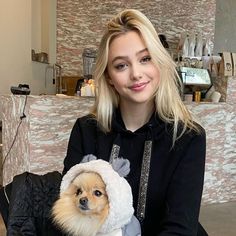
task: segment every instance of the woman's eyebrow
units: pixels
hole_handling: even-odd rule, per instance
[[[115,57],[112,61],[113,64],[116,60],[121,59],[127,60],[128,58],[128,56],[119,56]]]
[[[136,55],[140,54],[144,52],[148,52],[148,50],[149,49],[145,48],[141,50],[136,53]]]
[[[128,58],[128,56],[119,56],[115,57],[112,61],[113,64],[114,62],[115,61],[119,59],[122,59],[127,60]],[[144,52],[148,52],[148,50],[149,49],[145,48],[141,50],[136,53],[136,55],[138,55]]]

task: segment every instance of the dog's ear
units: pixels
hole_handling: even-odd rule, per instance
[[[97,159],[97,157],[92,154],[87,154],[89,155],[84,156],[81,162],[82,163],[84,163],[92,161]]]
[[[128,159],[119,158],[115,158],[115,160],[114,158],[111,164],[114,170],[122,177],[124,177],[128,175],[130,171],[130,163]]]

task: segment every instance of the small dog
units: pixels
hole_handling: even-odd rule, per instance
[[[52,210],[53,221],[66,233],[70,235],[77,236],[95,236],[106,219],[108,215],[109,211],[109,206],[108,197],[106,191],[106,187],[100,175],[94,172],[82,172],[75,178],[66,190],[61,194],[59,199],[55,203]]]

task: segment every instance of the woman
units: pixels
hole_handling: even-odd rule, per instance
[[[92,114],[78,119],[72,130],[69,142],[67,155],[64,161],[63,175],[74,165],[80,162],[83,156],[87,154],[94,154],[99,158],[107,160],[120,157],[129,159],[131,170],[127,178],[132,189],[135,214],[142,225],[142,235],[146,236],[155,235],[207,235],[198,222],[204,177],[205,153],[205,131],[194,119],[182,102],[179,93],[179,79],[175,69],[175,65],[168,53],[163,47],[151,22],[140,12],[136,10],[124,10],[110,21],[100,44],[94,76],[97,89],[96,99]]]

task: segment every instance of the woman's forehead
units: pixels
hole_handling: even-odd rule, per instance
[[[145,51],[147,51],[147,48],[144,41],[136,31],[131,31],[123,34],[121,34],[113,39],[109,46],[109,55],[110,57],[121,56],[125,56],[130,53],[135,54]]]

